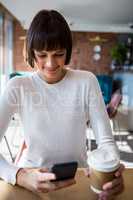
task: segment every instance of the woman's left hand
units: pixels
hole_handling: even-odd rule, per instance
[[[103,192],[99,195],[99,199],[97,200],[111,200],[115,199],[115,195],[116,195],[122,192],[124,188],[122,173],[123,173],[124,169],[125,168],[123,164],[121,164],[119,169],[116,171],[115,175],[116,179],[115,177],[111,182],[108,182],[103,185]]]

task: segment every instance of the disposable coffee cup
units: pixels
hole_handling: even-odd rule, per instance
[[[115,152],[117,151],[111,148],[106,149],[100,148],[90,152],[90,153],[88,157],[88,162],[90,169],[90,187],[95,193],[100,194],[103,190],[103,185],[108,182],[113,180],[115,177],[115,173],[120,166],[120,161],[118,153]]]

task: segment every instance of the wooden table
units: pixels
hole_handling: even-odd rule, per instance
[[[5,181],[0,180],[0,200],[96,200],[97,198],[94,194],[90,189],[89,184],[89,178],[85,177],[83,170],[78,170],[77,174],[76,175],[76,184],[67,188],[52,192],[48,193],[43,193],[38,196],[29,191],[18,186],[13,186],[4,182]],[[124,175],[125,189],[123,193],[116,197],[116,200],[133,200],[133,169],[126,169],[124,173]]]

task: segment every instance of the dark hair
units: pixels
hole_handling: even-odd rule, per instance
[[[27,33],[26,42],[26,59],[30,66],[34,68],[34,58],[35,60],[34,50],[41,51],[45,49],[46,50],[52,50],[60,48],[61,49],[66,49],[66,56],[65,65],[69,64],[71,56],[72,48],[72,38],[70,29],[66,21],[62,15],[58,12],[54,10],[41,10],[33,19]]]

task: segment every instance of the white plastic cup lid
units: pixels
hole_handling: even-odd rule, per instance
[[[120,159],[118,155],[114,149],[112,148],[101,148],[94,150],[92,152],[91,151],[88,157],[88,163],[90,167],[98,171],[107,172],[115,171],[120,165]]]

